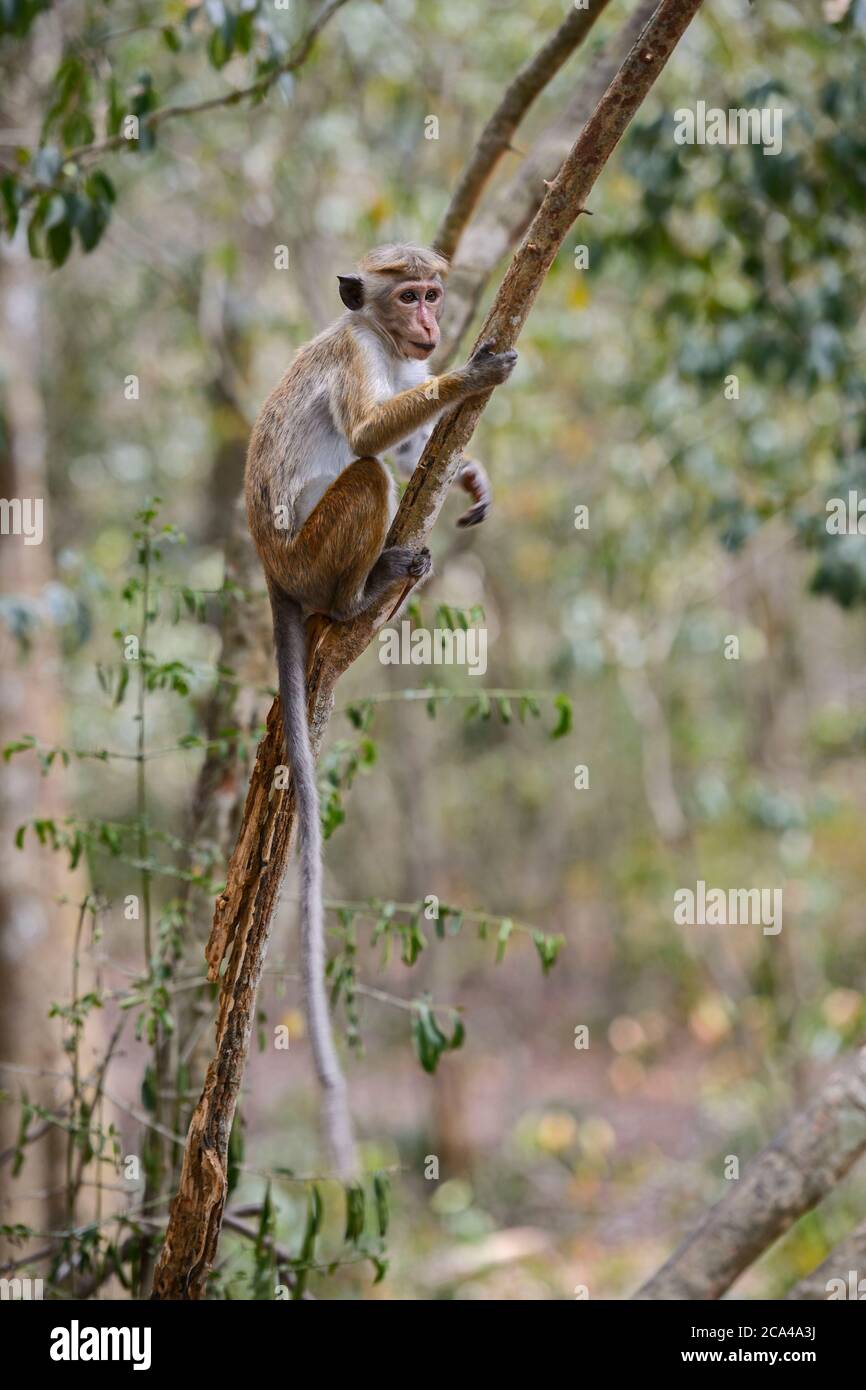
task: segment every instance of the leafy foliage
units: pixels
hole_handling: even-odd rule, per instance
[[[236,7],[218,0],[168,7],[174,23],[138,25],[107,34],[99,6],[78,37],[68,42],[47,91],[38,147],[18,147],[14,164],[0,174],[0,228],[11,239],[22,216],[26,219],[30,254],[57,267],[64,265],[76,240],[85,254],[97,248],[109,223],[116,198],[114,184],[102,167],[94,167],[94,160],[116,149],[144,156],[155,149],[160,120],[186,114],[182,104],[163,103],[159,91],[175,77],[175,59],[196,57],[218,73],[234,58],[245,60],[249,70],[247,96],[255,103],[277,84],[288,100],[292,90],[293,45],[302,38],[297,19],[263,0],[240,0]],[[40,13],[49,8],[50,0],[0,0],[0,34],[24,40]],[[229,88],[211,104],[232,106],[241,98],[238,89]],[[138,54],[146,55],[147,67],[137,65]]]
[[[157,692],[190,703],[199,676],[191,662],[158,655],[159,624],[207,620],[207,606],[194,588],[173,585],[165,569],[168,550],[186,539],[174,525],[160,521],[161,500],[155,496],[138,509],[131,533],[134,562],[116,597],[129,613],[128,625],[114,629],[115,660],[96,665],[97,684],[111,711],[121,711],[134,697],[137,751],[134,757],[120,750],[42,747],[31,734],[14,739],[3,750],[3,758],[35,756],[44,775],[90,760],[106,766],[132,761],[139,767],[137,815],[123,821],[100,817],[34,815],[18,827],[15,844],[21,849],[30,834],[44,847],[65,856],[70,872],[86,863],[94,883],[103,880],[103,862],[125,865],[140,875],[146,967],[120,991],[78,990],[74,973],[71,999],[53,1004],[51,1016],[60,1020],[76,1077],[87,1018],[110,999],[151,1052],[141,1080],[140,1099],[145,1127],[141,1158],[146,1180],[145,1195],[161,1190],[165,1160],[159,1136],[165,1115],[163,1095],[170,1083],[182,1094],[188,1083],[183,1062],[173,1078],[165,1073],[166,1044],[176,1031],[176,997],[187,944],[191,898],[164,895],[158,905],[151,900],[159,884],[174,879],[193,893],[213,896],[222,890],[220,849],[205,842],[194,845],[152,823],[145,769],[167,750],[147,747],[147,702]],[[277,1244],[278,1211],[269,1177],[265,1183],[249,1265],[242,1277],[252,1298],[269,1298],[287,1282],[292,1299],[303,1298],[311,1272],[333,1273],[347,1262],[370,1261],[377,1282],[388,1272],[384,1243],[391,1215],[387,1174],[376,1171],[369,1190],[360,1182],[345,1188],[345,1225],[341,1251],[321,1257],[326,1207],[317,1180],[307,1182],[306,1217],[296,1254],[288,1255]],[[466,1034],[461,1016],[452,1009],[438,1010],[426,993],[407,1003],[362,985],[357,976],[359,922],[371,922],[370,944],[380,946],[383,967],[396,943],[403,965],[414,966],[429,943],[421,925],[425,904],[376,903],[337,905],[339,947],[327,963],[333,1004],[344,1007],[349,1045],[361,1051],[362,1033],[359,1000],[363,992],[409,1010],[411,1042],[424,1071],[434,1073],[443,1054],[460,1048]],[[147,1228],[130,1215],[120,1218],[120,1233],[106,1237],[96,1226],[82,1237],[65,1237],[54,1265],[74,1256],[79,1272],[100,1281],[114,1273],[129,1291],[137,1289],[150,1248]],[[375,696],[348,712],[359,741],[338,741],[322,761],[323,811],[327,833],[346,819],[342,799],[359,770],[370,771],[376,762],[376,746],[369,734],[377,704]],[[101,1121],[98,1102],[75,1082],[70,1117],[49,1117],[68,1131],[70,1152],[78,1156],[78,1176],[70,1187],[72,1206],[89,1165],[118,1164],[117,1131]],[[434,925],[438,939],[456,936],[464,922],[475,922],[481,939],[496,928],[499,960],[507,940],[498,919],[440,904]],[[193,732],[181,738],[175,749],[225,752],[244,740],[244,730],[227,728],[223,738],[206,741]],[[245,1143],[242,1120],[237,1115],[229,1143],[229,1192],[234,1192],[243,1176]],[[26,1164],[30,1127],[43,1113],[24,1099],[13,1165],[18,1171]],[[86,898],[79,921],[90,920],[95,941],[113,904],[107,894]],[[525,932],[534,942],[546,972],[563,941],[509,922],[507,929]],[[554,699],[561,727],[571,706],[560,695]],[[516,694],[534,716],[542,713],[536,697]],[[228,585],[218,596],[224,605],[237,597],[237,586]],[[218,683],[232,674],[220,667],[209,674]],[[431,692],[421,692],[429,709]]]

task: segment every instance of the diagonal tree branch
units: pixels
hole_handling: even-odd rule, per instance
[[[216,1253],[226,1194],[227,1145],[255,1013],[255,999],[289,846],[295,811],[294,790],[274,791],[274,773],[284,754],[279,702],[275,701],[257,754],[238,842],[229,867],[225,891],[217,901],[207,956],[211,977],[216,978],[227,952],[230,958],[222,976],[216,1050],[189,1132],[181,1176],[155,1278],[154,1299],[201,1299]],[[702,0],[663,0],[623,63],[548,190],[496,296],[481,333],[503,351],[516,340],[565,235],[581,211],[598,176],[697,10]],[[431,437],[401,503],[386,544],[422,545],[430,533],[460,462],[460,457],[490,394],[465,402],[441,421]],[[360,655],[388,614],[389,603],[347,625],[311,620],[307,677],[311,742],[317,754],[332,709],[334,687],[341,674]]]
[[[637,1299],[663,1301],[718,1298],[737,1277],[799,1217],[816,1205],[866,1152],[866,1047],[862,1047],[849,1068],[833,1073],[809,1108],[794,1117],[782,1133],[753,1160],[745,1174],[709,1213],[666,1263],[635,1295]]]
[[[573,8],[559,27],[538,52],[522,66],[506,90],[498,106],[487,122],[459,181],[433,242],[434,247],[450,259],[499,161],[509,148],[512,136],[533,102],[584,39],[610,0],[589,0],[590,8],[582,10]]]

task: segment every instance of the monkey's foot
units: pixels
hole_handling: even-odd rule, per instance
[[[390,621],[402,606],[414,584],[432,572],[432,560],[429,550],[422,548],[418,553],[402,547],[395,547],[390,550],[384,552],[382,556],[398,553],[401,557],[401,563],[407,565],[403,573],[407,581],[404,585],[399,598],[389,613],[385,621]]]
[[[477,525],[484,521],[491,505],[487,502],[478,502],[459,517],[456,523],[457,527],[463,529]]]
[[[410,575],[417,580],[425,577],[432,572],[432,557],[430,551],[425,547],[413,554],[409,571]]]
[[[376,567],[380,574],[390,581],[406,578],[418,580],[428,575],[432,569],[432,559],[429,551],[426,547],[416,551],[406,547],[395,546],[387,549],[381,555]]]

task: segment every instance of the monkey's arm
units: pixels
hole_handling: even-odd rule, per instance
[[[368,378],[363,369],[338,374],[332,392],[332,407],[337,424],[344,434],[352,450],[358,457],[375,456],[393,447],[446,408],[501,383],[510,375],[518,355],[512,350],[497,354],[487,342],[478,348],[464,367],[441,375],[384,400],[376,401]]]
[[[458,370],[402,392],[380,403],[366,405],[365,409],[352,408],[355,403],[338,390],[334,404],[337,420],[354,454],[359,457],[376,456],[393,447],[439,413],[446,406],[457,403],[471,393]]]
[[[492,497],[489,477],[482,463],[475,459],[463,456],[455,481],[473,499],[473,505],[460,516],[456,524],[462,529],[479,524],[484,520],[491,505]],[[432,431],[432,425],[424,425],[394,450],[394,460],[401,475],[407,478],[411,476]]]

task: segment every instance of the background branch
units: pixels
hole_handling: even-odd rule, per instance
[[[786,1295],[786,1300],[797,1301],[826,1301],[829,1296],[828,1284],[831,1279],[841,1279],[846,1287],[846,1297],[850,1297],[849,1276],[853,1270],[857,1286],[866,1276],[866,1222],[863,1222],[831,1251],[824,1261],[808,1275],[797,1283]],[[855,1292],[854,1297],[859,1299],[863,1296]]]
[[[592,8],[584,10],[572,9],[564,21],[538,52],[520,69],[506,90],[498,106],[487,122],[459,181],[433,242],[435,248],[450,259],[460,238],[501,158],[509,148],[512,136],[533,102],[584,39],[610,0],[592,0]]]
[[[441,343],[436,355],[434,369],[441,370],[453,357],[479,303],[490,276],[509,249],[522,236],[542,202],[549,179],[553,179],[598,102],[615,77],[625,57],[656,9],[657,0],[642,0],[631,16],[594,61],[590,72],[582,75],[576,92],[560,116],[543,131],[513,176],[498,190],[488,211],[483,210],[465,231],[450,269]]]
[[[797,1219],[826,1196],[866,1151],[866,1047],[860,1049],[852,1066],[832,1074],[809,1109],[794,1117],[782,1133],[753,1160],[742,1179],[731,1184],[731,1190],[709,1213],[660,1270],[636,1293],[635,1298],[661,1301],[718,1298],[750,1264]]]

